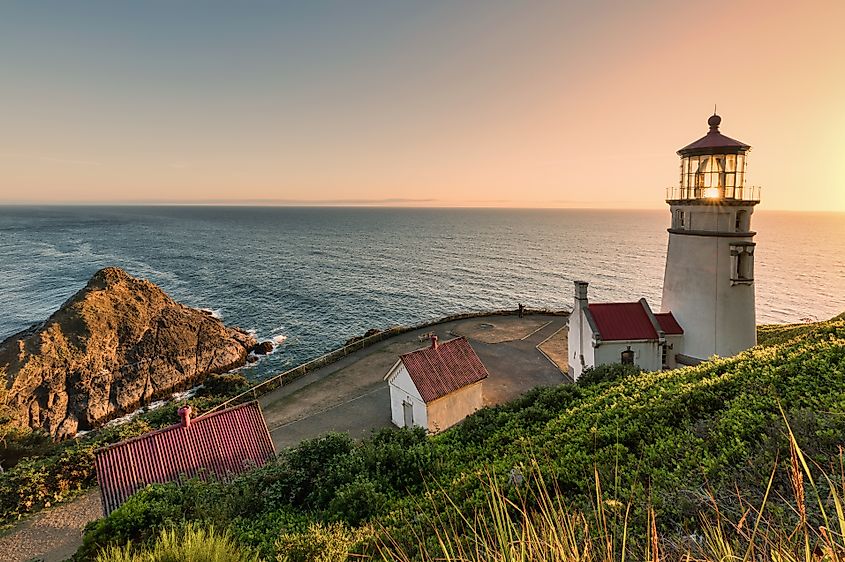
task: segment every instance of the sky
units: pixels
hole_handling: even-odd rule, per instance
[[[0,3],[0,203],[160,203],[663,208],[665,189],[678,182],[678,149],[704,135],[715,104],[722,119],[722,133],[751,145],[748,182],[762,187],[762,209],[845,211],[845,3],[841,0],[700,2],[584,0],[506,2],[495,0],[240,2],[149,0],[144,2],[20,0]]]

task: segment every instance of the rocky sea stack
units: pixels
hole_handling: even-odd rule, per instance
[[[158,398],[198,383],[208,374],[225,372],[244,364],[248,353],[257,343],[251,335],[237,328],[230,328],[209,314],[177,303],[151,282],[135,278],[118,268],[111,267],[98,271],[87,284],[46,321],[0,342],[0,375],[6,384],[0,390],[0,404],[9,416],[20,424],[45,430],[57,439],[71,437],[78,431],[92,428]]]

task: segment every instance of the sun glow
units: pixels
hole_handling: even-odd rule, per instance
[[[716,199],[720,198],[720,192],[719,188],[712,187],[710,188],[706,188],[703,193],[704,197],[710,199]]]

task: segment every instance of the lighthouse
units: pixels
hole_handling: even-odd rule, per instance
[[[714,114],[708,119],[709,131],[705,136],[677,151],[680,158],[680,181],[678,186],[668,188],[665,201],[670,205],[671,219],[661,307],[663,311],[671,311],[684,331],[683,352],[676,357],[678,363],[695,364],[714,355],[731,356],[756,344],[754,265],[755,243],[751,223],[753,209],[760,200],[759,188],[747,186],[746,168],[749,145],[723,135],[720,131],[721,118]]]

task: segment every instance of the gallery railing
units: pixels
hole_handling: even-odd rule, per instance
[[[760,203],[761,186],[721,187],[689,187],[674,186],[666,188],[666,202],[676,201],[695,200],[718,202],[719,201],[737,201],[753,203]]]

